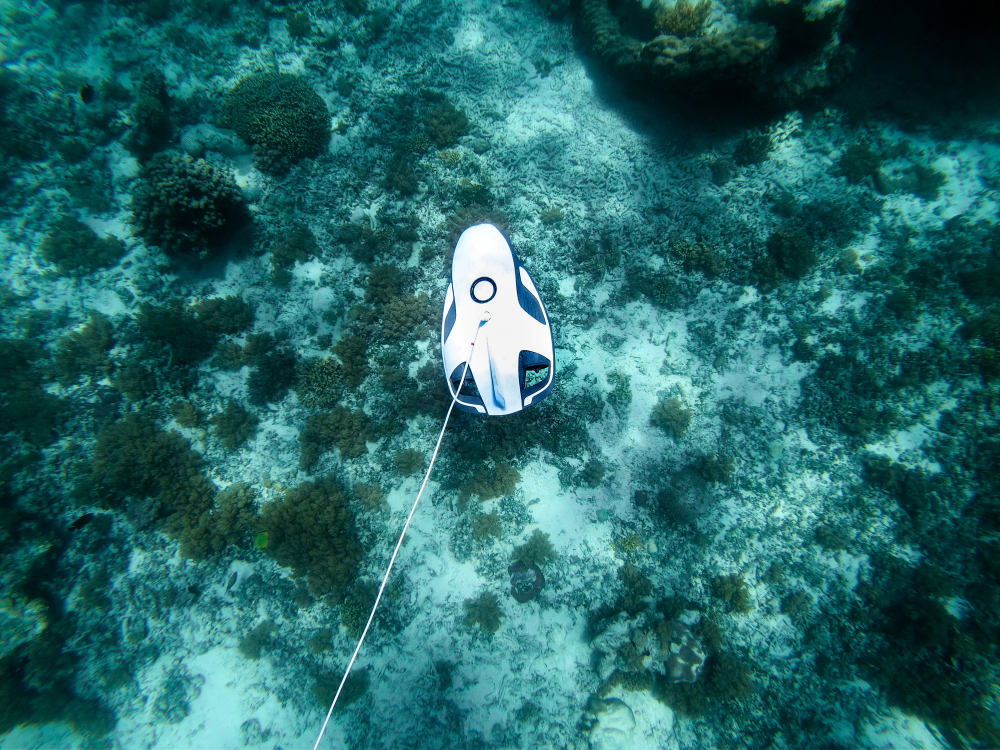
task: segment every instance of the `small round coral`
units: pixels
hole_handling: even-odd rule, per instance
[[[296,162],[305,157],[316,157],[326,148],[330,138],[330,114],[324,101],[304,79],[292,75],[267,72],[254,74],[240,80],[226,96],[220,110],[220,123],[231,128],[244,140],[253,145],[254,164],[263,171],[279,174],[286,172]]]

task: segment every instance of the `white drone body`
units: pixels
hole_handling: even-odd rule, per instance
[[[541,400],[550,392],[554,379],[554,349],[550,322],[535,284],[501,232],[491,224],[480,224],[467,228],[459,239],[453,256],[451,279],[444,302],[441,343],[444,373],[453,399],[462,383],[462,375],[467,359],[469,363],[464,384],[455,405],[465,412],[493,415],[511,414]]]

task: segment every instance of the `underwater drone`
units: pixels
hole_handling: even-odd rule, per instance
[[[502,233],[493,224],[479,224],[467,228],[458,240],[452,260],[451,279],[445,295],[441,333],[441,347],[443,370],[452,399],[426,472],[387,567],[370,614],[342,678],[313,748],[317,749],[372,622],[399,550],[430,475],[452,411],[457,406],[461,411],[492,416],[512,414],[540,401],[550,393],[554,380],[555,363],[551,324],[535,284]]]
[[[550,392],[554,380],[552,330],[536,286],[500,231],[490,223],[469,227],[459,238],[452,261],[452,277],[446,293],[442,321],[441,349],[445,375],[456,406],[466,412],[494,415],[511,414],[541,400]],[[479,348],[467,355],[470,340],[485,315],[490,316]],[[545,376],[526,387],[526,378],[540,373]],[[471,373],[463,380],[460,373],[467,365]],[[463,385],[467,393],[458,396]]]

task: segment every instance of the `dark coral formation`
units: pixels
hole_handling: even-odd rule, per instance
[[[651,10],[634,0],[611,4],[606,0],[583,0],[579,6],[580,26],[587,46],[607,67],[628,81],[650,84],[662,91],[676,91],[699,97],[712,97],[730,93],[784,106],[806,97],[838,86],[850,68],[851,50],[838,44],[836,34],[843,12],[843,5],[816,12],[807,9],[805,0],[786,2],[763,0],[745,4],[735,27],[704,28],[709,8],[705,3],[692,4],[682,0],[668,8],[658,4]]]
[[[114,329],[107,317],[97,313],[92,313],[88,322],[81,330],[72,332],[60,338],[57,349],[53,356],[53,367],[60,381],[65,385],[76,383],[82,375],[107,375],[111,369],[111,363],[106,353],[114,346]]]
[[[202,258],[219,249],[242,227],[250,221],[250,216],[241,194],[232,177],[201,159],[195,160],[188,156],[156,154],[143,170],[141,182],[132,195],[132,223],[147,242],[160,248],[169,255],[191,255]]]
[[[300,466],[307,470],[312,467],[322,452],[332,447],[338,448],[343,458],[358,458],[367,452],[366,439],[373,436],[365,413],[361,410],[353,411],[343,406],[337,406],[330,411],[318,413],[308,418],[300,436],[301,455]]]
[[[463,604],[466,611],[466,615],[463,620],[463,625],[471,628],[478,624],[488,633],[495,633],[499,630],[501,617],[505,617],[500,607],[497,595],[490,592],[484,592],[476,600],[468,599]]]
[[[361,557],[361,549],[353,528],[353,517],[346,496],[332,479],[323,479],[315,482],[304,482],[286,492],[282,500],[265,504],[261,512],[261,524],[268,533],[267,554],[283,566],[291,568],[295,577],[305,576],[310,593],[315,596],[334,595],[351,583]]]
[[[256,436],[259,418],[234,401],[229,400],[224,410],[212,416],[209,420],[213,427],[215,435],[226,449],[235,449]]]
[[[288,74],[265,72],[254,74],[240,80],[226,96],[220,111],[220,121],[253,146],[254,163],[263,171],[279,174],[286,172],[293,164],[306,157],[316,157],[326,148],[330,137],[330,114],[323,100],[304,79]]]
[[[56,266],[57,271],[63,275],[80,276],[115,265],[125,251],[124,242],[112,236],[99,238],[91,228],[73,217],[63,216],[56,221],[41,244],[40,250],[44,260]]]
[[[49,444],[56,436],[56,430],[65,412],[65,403],[43,389],[43,372],[39,366],[44,361],[44,352],[34,342],[22,339],[0,339],[0,360],[4,365],[0,372],[0,411],[4,415],[0,425],[2,432],[14,432],[19,434],[28,442],[37,446]]]

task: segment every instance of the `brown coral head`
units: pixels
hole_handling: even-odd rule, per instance
[[[705,653],[687,625],[678,621],[674,621],[670,649],[670,655],[666,661],[666,671],[669,682],[674,683],[695,683],[705,662]]]
[[[511,576],[511,595],[520,603],[524,603],[534,598],[544,587],[545,583],[544,576],[540,568],[535,563],[526,563],[522,561],[516,561],[508,567],[508,571]]]

